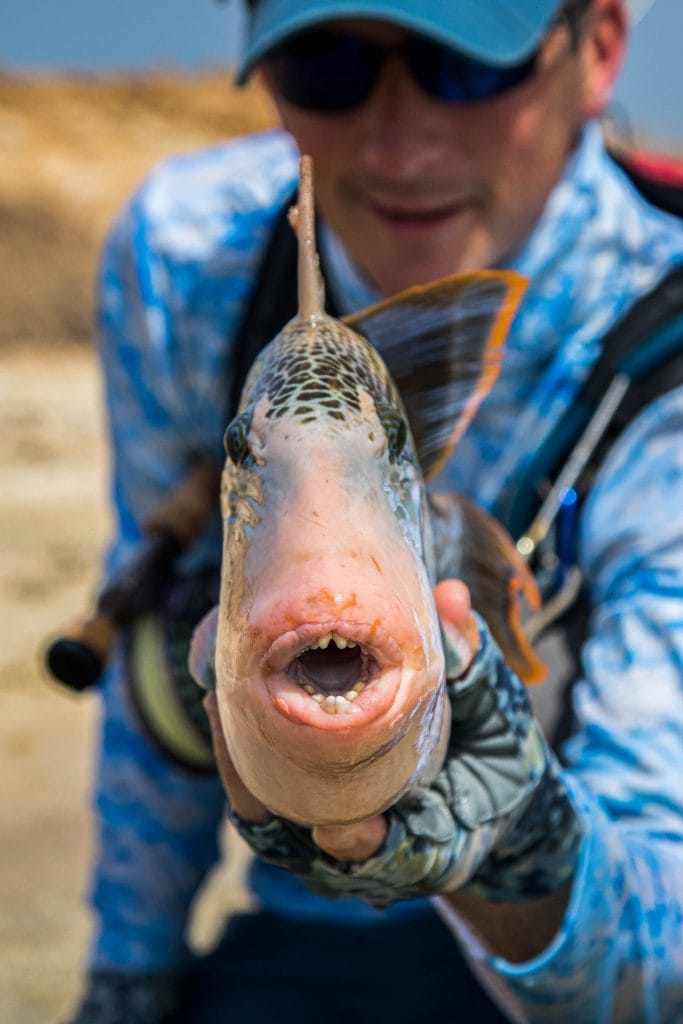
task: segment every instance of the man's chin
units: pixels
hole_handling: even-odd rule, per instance
[[[357,231],[346,232],[343,240],[352,259],[367,281],[382,295],[389,296],[416,285],[424,285],[453,274],[470,272],[493,266],[491,247],[481,233],[475,233],[464,224],[464,216],[459,217],[436,217],[433,221],[409,218],[373,217],[373,230],[368,230],[367,219]]]
[[[384,253],[377,256],[371,264],[374,270],[373,274],[364,275],[368,281],[383,296],[391,296],[415,286],[424,286],[451,275],[476,271],[486,267],[488,263],[464,253],[455,243],[444,253],[425,252],[423,247],[416,244],[399,246],[395,243],[387,242]],[[391,253],[391,260],[387,260],[387,252]]]

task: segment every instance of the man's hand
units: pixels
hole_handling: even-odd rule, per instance
[[[237,816],[245,825],[264,825],[272,819],[266,807],[256,799],[244,785],[235,769],[226,746],[220,723],[215,691],[209,691],[204,700],[211,727],[213,745],[219,773],[228,797],[233,816]],[[366,860],[380,847],[386,837],[387,827],[385,816],[381,815],[357,824],[343,827],[317,827],[312,830],[312,839],[321,849],[340,862],[348,863]]]
[[[336,827],[319,826],[312,830],[312,837],[317,846],[331,857],[342,863],[352,863],[366,860],[380,848],[387,834],[388,824],[385,814],[351,825]],[[443,630],[448,631],[452,639],[446,653],[457,644],[459,669],[468,668],[479,642],[477,625],[471,612],[469,593],[465,585],[458,581],[444,581],[435,588],[434,595]],[[233,812],[246,823],[263,824],[272,817],[265,806],[257,800],[244,785],[231,760],[221,728],[215,691],[208,691],[204,701],[210,724],[214,751],[220,776]]]
[[[383,815],[352,826],[308,830],[271,815],[244,786],[232,765],[223,736],[213,693],[206,698],[218,766],[230,802],[232,819],[251,847],[266,860],[293,871],[313,890],[328,896],[359,896],[380,907],[399,899],[434,895],[462,889],[486,900],[511,901],[545,896],[564,887],[573,874],[582,833],[560,780],[559,769],[533,717],[525,689],[504,662],[484,623],[472,616],[467,589],[458,581],[444,581],[434,591],[441,620],[448,676],[447,689],[451,710],[451,735],[444,767],[430,787],[415,787]]]

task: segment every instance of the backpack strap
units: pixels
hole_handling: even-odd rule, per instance
[[[578,487],[577,499],[589,490],[607,453],[626,426],[653,399],[683,383],[683,265],[675,268],[648,294],[640,299],[612,329],[603,340],[603,351],[575,404],[540,451],[520,488],[517,501],[498,511],[514,536],[519,536],[525,528],[531,533],[531,519],[541,500],[539,485],[546,491],[551,480],[556,482],[555,504],[559,500],[563,486]],[[649,203],[666,212],[683,218],[683,164],[672,159],[643,152],[610,148],[609,156]]]
[[[554,521],[563,489],[573,487],[580,496],[586,493],[607,453],[627,424],[655,397],[683,383],[683,264],[676,267],[648,294],[636,302],[622,319],[605,336],[602,353],[577,397],[550,436],[539,447],[518,480],[514,493],[500,503],[495,513],[514,538],[528,536],[534,546]]]
[[[646,200],[651,204],[664,211],[683,218],[683,165],[679,162],[666,157],[657,156],[644,152],[634,152],[610,150],[610,157],[627,176]]]
[[[542,575],[549,564],[557,587],[538,615],[529,619],[528,632],[538,655],[550,668],[547,682],[530,692],[535,711],[551,744],[556,748],[570,735],[574,722],[571,688],[581,672],[581,649],[587,633],[590,605],[575,559],[580,504],[590,490],[606,456],[625,428],[651,400],[683,384],[683,264],[668,274],[654,290],[637,302],[604,338],[603,351],[575,401],[546,442],[540,446],[520,482],[515,498],[507,511],[508,527],[519,540],[518,547]]]
[[[259,353],[289,320],[295,315],[297,290],[296,283],[296,240],[288,220],[289,207],[296,203],[296,196],[292,195],[287,200],[278,215],[273,229],[260,260],[251,291],[233,341],[232,377],[226,419],[226,426],[236,415],[243,387],[250,368]]]

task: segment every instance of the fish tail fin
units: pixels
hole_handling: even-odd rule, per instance
[[[547,673],[545,666],[535,653],[522,625],[522,607],[524,602],[532,612],[540,607],[540,596],[533,576],[505,530],[492,516],[461,495],[439,493],[431,496],[437,550],[441,552],[438,579],[454,576],[461,578],[469,587],[473,607],[486,621],[508,664],[528,686],[542,682]],[[454,537],[458,537],[458,556],[450,564],[447,553],[455,550]]]

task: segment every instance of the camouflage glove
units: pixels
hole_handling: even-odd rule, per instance
[[[316,846],[308,830],[276,817],[261,825],[248,824],[232,814],[233,823],[255,852],[269,862],[294,872],[314,891],[329,897],[358,896],[379,907],[400,899],[431,896],[465,887],[485,899],[506,901],[536,897],[555,891],[568,881],[575,870],[582,830],[562,784],[560,769],[533,716],[525,688],[506,665],[485,624],[479,618],[480,642],[478,653],[464,677],[446,683],[452,715],[451,735],[444,767],[429,788],[414,788],[387,812],[388,832],[380,850],[362,863],[347,864],[334,860]],[[458,643],[451,643],[444,632],[447,662],[457,674]]]
[[[180,1024],[181,1017],[177,1015],[180,983],[176,978],[165,975],[110,971],[98,971],[92,973],[88,979],[86,991],[78,1011],[68,1024]]]

